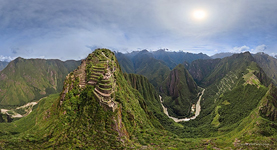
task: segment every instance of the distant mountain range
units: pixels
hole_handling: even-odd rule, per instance
[[[5,149],[17,149],[21,148],[42,149],[48,148],[61,149],[69,148],[74,149],[145,149],[168,149],[172,148],[181,149],[264,149],[256,145],[245,145],[245,143],[265,143],[268,149],[274,149],[277,135],[277,116],[276,59],[264,53],[252,54],[248,52],[231,55],[227,57],[212,59],[204,54],[195,54],[179,52],[169,52],[162,50],[151,52],[144,50],[125,54],[121,53],[114,53],[107,49],[96,49],[93,53],[89,54],[87,58],[81,61],[66,61],[33,59],[29,60],[18,58],[10,63],[4,70],[0,72],[1,107],[9,105],[21,105],[38,98],[44,97],[28,116],[8,124],[0,122],[0,146]],[[173,119],[193,118],[178,122]],[[50,95],[48,94],[60,92],[60,94]],[[0,118],[4,121],[5,113]],[[199,109],[196,117],[196,109]]]
[[[217,59],[218,58],[222,59],[223,58],[232,56],[232,55],[236,53],[227,52],[225,53],[218,53],[211,56],[212,59]]]

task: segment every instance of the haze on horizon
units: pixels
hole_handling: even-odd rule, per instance
[[[73,1],[75,0],[50,0],[46,1],[32,0],[27,1],[17,0],[10,1],[0,0],[0,61],[14,59],[15,57],[34,58],[55,58],[63,60],[72,59],[80,59],[84,58],[94,49],[100,47],[108,48],[114,51],[128,52],[145,49],[152,50],[156,50],[165,48],[171,51],[182,51],[194,53],[202,53],[210,55],[222,52],[239,52],[250,51],[251,53],[264,52],[273,56],[277,54],[277,17],[276,0],[251,0],[237,1],[227,0],[223,1],[217,0],[208,1],[202,0],[178,0],[174,1],[166,0],[139,1],[117,0],[113,1],[105,0],[94,0],[90,1],[86,0]]]

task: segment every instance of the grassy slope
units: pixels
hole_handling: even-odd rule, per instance
[[[276,107],[272,110],[266,111],[264,115],[262,109],[270,100],[270,104],[273,105],[277,102],[276,95],[276,91],[277,93],[276,87],[271,86],[255,108],[242,119],[232,131],[227,134],[214,138],[210,138],[210,146],[215,146],[219,148],[226,148],[228,147],[234,149],[240,149],[238,148],[247,149],[275,149],[276,147],[275,143],[277,142],[277,125],[276,120],[272,120],[266,116],[267,112],[277,112]]]
[[[0,98],[0,105],[7,106],[16,105],[14,106],[22,105],[33,100],[37,100],[41,98],[50,94],[60,92],[62,89],[63,82],[66,75],[74,68],[74,69],[79,65],[79,61],[69,61],[63,62],[59,60],[29,59],[18,58],[13,61],[9,63],[9,64],[0,74],[0,87],[1,91]]]
[[[236,58],[226,58],[222,60],[212,73],[207,77],[211,80],[215,80],[216,82],[206,87],[205,93],[201,102],[201,112],[199,116],[194,120],[187,122],[180,123],[185,127],[182,129],[178,129],[180,136],[185,137],[205,137],[218,136],[226,134],[237,128],[242,120],[250,114],[257,106],[259,102],[266,92],[267,91],[267,87],[261,84],[260,85],[254,84],[260,82],[250,82],[246,80],[252,80],[252,78],[244,78],[244,75],[246,75],[250,72],[253,74],[249,77],[254,76],[255,73],[260,71],[259,67],[253,60],[250,54],[240,54],[242,55],[233,56]],[[261,81],[262,84],[262,79],[258,79]],[[253,85],[249,84],[253,83]]]

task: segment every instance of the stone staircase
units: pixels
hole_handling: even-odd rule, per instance
[[[91,73],[89,74],[89,78],[87,84],[95,86],[94,93],[102,106],[110,110],[115,111],[116,107],[117,109],[117,104],[114,100],[113,96],[115,85],[116,85],[114,80],[113,73],[115,69],[113,67],[112,70],[109,66],[109,62],[112,61],[102,53],[103,54],[105,59],[101,59],[96,65],[91,67]]]

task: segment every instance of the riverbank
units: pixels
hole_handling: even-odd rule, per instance
[[[165,108],[162,102],[163,102],[162,99],[162,98],[159,94],[161,104],[163,109],[163,111],[168,117],[172,119],[176,122],[187,121],[194,119],[198,116],[199,116],[201,110],[201,106],[200,103],[203,95],[205,91],[205,90],[204,88],[200,96],[199,97],[198,102],[197,100],[195,115],[192,117],[188,118],[184,118],[180,119],[170,116],[169,115],[166,106]]]

